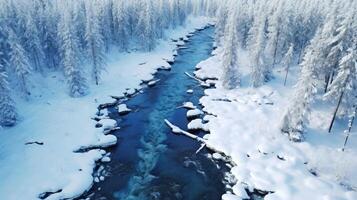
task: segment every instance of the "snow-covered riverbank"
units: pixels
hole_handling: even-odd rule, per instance
[[[250,72],[248,55],[240,50],[239,61],[239,66],[242,66],[242,88],[231,90],[223,89],[221,81],[210,80],[216,83],[216,88],[205,90],[205,94],[200,101],[203,105],[205,113],[211,114],[204,118],[210,121],[205,125],[211,132],[205,136],[208,144],[230,156],[237,165],[231,169],[231,173],[235,176],[238,181],[232,189],[235,195],[227,194],[223,196],[224,200],[236,200],[243,199],[246,195],[245,189],[257,189],[271,192],[264,198],[271,200],[282,199],[280,200],[323,199],[357,199],[356,189],[357,185],[357,174],[354,170],[357,166],[357,141],[355,137],[351,139],[345,152],[340,151],[344,141],[343,124],[336,125],[333,133],[327,133],[328,124],[333,112],[332,108],[319,102],[314,103],[316,108],[311,115],[305,142],[295,143],[289,141],[287,136],[281,134],[280,127],[282,116],[288,104],[293,91],[292,87],[299,72],[297,66],[292,71],[287,86],[283,87],[284,77],[283,69],[277,66],[274,71],[275,79],[258,89],[251,88],[248,76]],[[196,76],[201,79],[221,78],[221,54],[218,49],[215,55],[197,66]],[[356,128],[352,132],[356,134]]]
[[[158,68],[170,68],[168,62],[173,60],[179,40],[197,28],[202,28],[211,21],[207,18],[190,18],[184,27],[173,30],[167,32],[167,40],[161,41],[157,48],[153,52],[147,53],[134,52],[125,54],[114,52],[109,56],[107,70],[103,75],[101,86],[92,86],[91,92],[88,96],[81,98],[70,98],[66,93],[67,88],[62,74],[57,73],[44,77],[35,77],[38,84],[42,79],[42,84],[34,85],[31,102],[22,102],[18,99],[18,106],[22,120],[17,126],[0,130],[0,138],[1,142],[0,151],[0,199],[38,199],[40,194],[44,192],[57,192],[46,199],[64,199],[78,196],[91,187],[93,180],[92,174],[95,162],[101,159],[106,151],[95,149],[85,153],[74,153],[80,149],[86,147],[103,147],[116,143],[116,138],[112,135],[105,135],[102,129],[95,128],[96,121],[92,120],[99,104],[115,101],[109,95],[119,96],[130,90],[139,89],[142,82],[151,80]]]

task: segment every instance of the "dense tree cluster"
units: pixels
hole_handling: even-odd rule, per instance
[[[311,102],[319,96],[328,101],[337,105],[333,115],[330,130],[337,115],[347,116],[355,114],[357,99],[357,15],[357,0],[303,0],[299,1],[289,0],[272,0],[258,1],[236,0],[227,0],[218,7],[216,39],[218,45],[224,47],[223,61],[224,75],[223,75],[224,85],[228,90],[239,86],[239,68],[237,60],[237,48],[249,50],[251,61],[251,83],[253,87],[259,87],[272,78],[272,69],[278,65],[285,69],[285,84],[288,77],[289,67],[293,64],[298,64],[301,69],[300,76],[295,86],[295,95],[282,121],[282,132],[288,134],[291,140],[298,141],[303,140],[304,124],[309,111]],[[228,78],[233,80],[225,80]]]
[[[115,48],[123,52],[136,50],[143,51],[152,51],[155,47],[157,40],[164,37],[164,30],[182,25],[189,14],[200,15],[212,12],[215,7],[210,0],[0,0],[0,126],[9,126],[14,124],[17,116],[13,99],[14,95],[21,93],[24,98],[28,98],[31,94],[27,84],[29,76],[34,73],[39,73],[45,76],[47,71],[59,71],[64,73],[68,83],[70,96],[79,97],[87,94],[90,82],[100,83],[100,78],[105,66],[105,56],[107,51]]]

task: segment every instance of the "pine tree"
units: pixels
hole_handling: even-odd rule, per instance
[[[276,9],[270,17],[269,16],[268,23],[267,44],[266,49],[269,59],[266,60],[269,61],[267,65],[274,67],[276,63],[277,55],[279,47],[279,43],[281,39],[281,27],[282,23],[283,23],[281,18],[283,17],[281,9],[283,1],[279,1]]]
[[[354,43],[354,47],[349,48],[347,51],[348,52],[340,61],[338,72],[337,76],[329,87],[329,92],[324,96],[327,97],[334,98],[338,97],[338,101],[329,127],[329,133],[331,130],[333,125],[338,111],[342,102],[344,101],[346,105],[346,110],[354,106],[355,102],[357,102],[357,52],[356,43]]]
[[[284,86],[286,86],[287,79],[289,71],[290,66],[291,66],[293,55],[294,50],[294,46],[295,45],[291,44],[282,61],[283,68],[284,66],[285,68],[286,73],[285,75],[284,82]]]
[[[228,10],[226,4],[221,4],[219,7],[218,13],[216,26],[215,29],[215,41],[217,45],[218,46],[219,46],[223,43],[223,39],[225,31],[226,23],[228,15]]]
[[[267,76],[269,76],[270,71],[268,69],[267,71],[267,66],[265,65],[264,54],[264,49],[266,40],[265,35],[265,21],[266,19],[263,13],[260,15],[256,15],[252,26],[249,33],[250,34],[249,39],[249,47],[251,59],[251,67],[252,71],[251,75],[252,85],[254,87],[259,87],[264,84],[264,82]]]
[[[64,72],[69,86],[69,90],[70,96],[74,97],[78,97],[83,96],[87,93],[87,85],[86,80],[83,74],[82,70],[79,65],[80,58],[79,50],[78,39],[75,33],[73,25],[70,11],[66,11],[63,15],[59,23],[59,31],[58,33],[61,40],[61,46],[62,64],[64,68]]]
[[[27,55],[21,43],[20,44],[20,40],[14,31],[10,29],[9,31],[9,35],[8,42],[11,50],[10,55],[10,63],[11,67],[15,72],[18,78],[20,87],[26,98],[30,93],[27,87],[27,77],[30,73],[32,69],[29,62]]]
[[[86,10],[87,11],[86,16],[86,30],[85,37],[87,52],[91,61],[92,67],[92,76],[95,81],[96,85],[98,85],[100,80],[102,71],[105,70],[105,66],[104,45],[103,37],[100,31],[99,23],[98,19],[98,15],[95,13],[94,8],[96,5],[89,4]]]
[[[28,13],[26,17],[26,26],[24,35],[25,39],[25,43],[24,47],[26,48],[27,52],[31,52],[30,56],[31,56],[33,63],[34,69],[43,73],[44,69],[43,70],[44,65],[45,55],[39,36],[40,36],[40,33],[37,27],[36,23],[31,15]]]
[[[155,24],[154,19],[151,0],[150,0],[143,2],[144,9],[141,12],[137,28],[137,32],[140,44],[145,51],[149,51],[153,50],[156,44],[155,43],[155,33],[154,26],[155,28],[154,22]]]
[[[240,83],[240,79],[238,69],[238,57],[237,53],[238,48],[237,31],[237,11],[234,9],[230,11],[232,12],[229,16],[228,22],[226,26],[226,30],[225,33],[227,34],[224,39],[224,43],[223,66],[223,86],[227,89],[233,89],[239,86]]]
[[[15,107],[15,104],[10,95],[7,73],[5,71],[4,67],[0,62],[0,126],[12,126],[16,124],[17,119],[17,115]],[[1,57],[1,53],[0,51],[0,55]]]
[[[318,77],[319,73],[317,64],[320,63],[320,58],[319,53],[320,46],[318,46],[320,40],[321,30],[312,41],[308,48],[303,60],[301,64],[301,73],[298,81],[295,86],[295,92],[292,100],[292,104],[288,107],[287,111],[284,116],[281,129],[283,133],[286,133],[292,141],[303,141],[304,125],[305,119],[310,112],[310,105],[313,100],[318,88],[317,88],[319,81]]]
[[[129,37],[127,28],[129,27],[128,20],[127,10],[125,5],[124,0],[120,0],[118,1],[114,1],[114,8],[115,32],[116,40],[121,51],[125,51],[128,50],[128,43]]]

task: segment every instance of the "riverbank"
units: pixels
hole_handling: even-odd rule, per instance
[[[16,127],[0,130],[0,138],[2,142],[0,148],[0,178],[0,198],[9,200],[16,199],[38,199],[40,194],[46,195],[52,193],[47,199],[60,199],[76,197],[90,188],[93,182],[92,174],[95,163],[107,153],[99,148],[114,144],[118,139],[112,135],[105,135],[101,129],[94,128],[97,122],[91,119],[97,113],[97,105],[115,101],[110,95],[121,96],[140,88],[141,82],[152,79],[158,68],[170,68],[169,62],[173,61],[179,39],[199,28],[206,26],[211,20],[207,18],[190,18],[185,27],[172,30],[167,32],[167,40],[161,42],[153,52],[147,53],[136,52],[121,54],[113,52],[108,57],[107,73],[103,73],[102,82],[99,86],[93,86],[90,94],[82,98],[71,98],[66,95],[65,80],[61,74],[54,73],[47,76],[49,78],[35,77],[39,80],[42,80],[42,84],[36,85],[30,102],[22,102],[18,99],[18,105],[22,120]],[[95,147],[95,149],[85,152],[76,152],[87,147]]]
[[[333,133],[328,134],[327,129],[332,110],[328,105],[323,105],[320,100],[313,105],[318,108],[312,112],[305,143],[293,143],[284,135],[280,131],[280,124],[282,115],[293,93],[292,87],[300,70],[298,66],[292,68],[286,88],[283,86],[284,78],[283,69],[278,65],[274,70],[275,79],[260,88],[251,88],[249,79],[250,65],[248,54],[241,50],[238,56],[242,82],[240,88],[232,90],[224,90],[220,79],[222,73],[220,49],[217,49],[212,57],[198,64],[196,76],[201,79],[219,79],[210,81],[215,83],[216,88],[207,89],[200,101],[204,108],[204,112],[208,114],[205,118],[208,122],[204,126],[210,130],[210,134],[204,136],[208,144],[230,156],[236,165],[230,170],[237,180],[232,185],[232,194],[223,195],[223,200],[240,200],[247,196],[247,191],[259,190],[269,192],[264,199],[274,200],[279,199],[283,200],[320,199],[357,199],[356,186],[357,174],[353,171],[357,166],[356,158],[357,154],[357,139],[351,139],[345,152],[340,151],[345,137],[343,133],[344,122],[340,121],[335,127]]]

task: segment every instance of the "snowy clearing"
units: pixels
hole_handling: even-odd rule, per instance
[[[206,118],[210,133],[204,136],[208,144],[230,156],[237,165],[232,168],[231,172],[238,181],[233,188],[245,188],[249,190],[256,189],[273,192],[266,195],[264,199],[272,200],[281,199],[299,200],[304,199],[357,199],[357,194],[353,188],[357,186],[355,169],[357,165],[357,139],[351,139],[345,152],[340,151],[344,137],[342,129],[335,129],[334,134],[327,134],[326,126],[331,118],[325,118],[332,113],[327,105],[313,112],[306,136],[306,141],[301,143],[292,143],[286,135],[281,134],[280,129],[281,118],[292,94],[290,88],[296,80],[291,78],[287,87],[282,86],[284,75],[278,67],[274,70],[275,79],[258,88],[250,88],[249,80],[245,78],[249,73],[248,64],[250,59],[242,49],[239,56],[240,66],[245,66],[242,70],[242,88],[231,90],[224,89],[220,80],[216,81],[217,88],[205,89],[205,95],[200,100],[206,113],[214,114]],[[199,79],[212,78],[219,78],[222,73],[221,62],[221,52],[218,48],[213,57],[198,64],[195,74]],[[246,194],[240,189],[233,189],[235,195],[229,194],[223,195],[222,199],[243,199]],[[296,75],[299,71],[296,66],[291,73]],[[355,129],[352,134],[357,134]]]

